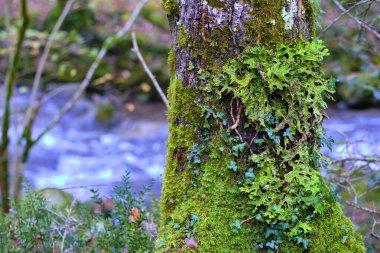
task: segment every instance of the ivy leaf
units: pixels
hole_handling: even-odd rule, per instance
[[[230,161],[230,162],[227,166],[227,168],[233,170],[235,173],[237,170],[237,165],[235,161]]]
[[[219,119],[223,119],[224,117],[224,113],[220,112],[217,112],[216,115]]]
[[[240,155],[238,154],[243,152],[246,145],[245,141],[244,143],[237,144],[232,147],[233,155],[237,157],[239,156]]]
[[[193,162],[196,164],[200,164],[201,162],[200,158],[198,156],[196,157],[195,157]]]
[[[233,232],[238,232],[241,228],[241,221],[239,220],[237,220],[232,224],[233,228]]]
[[[259,139],[254,139],[254,143],[259,145],[260,146],[265,142],[264,139],[258,138]]]
[[[249,169],[245,174],[245,179],[246,183],[250,183],[254,180],[255,176],[254,171],[253,173],[253,168],[249,168]]]
[[[290,128],[287,128],[285,132],[283,134],[284,137],[287,137],[291,140],[295,139],[294,138],[291,132],[290,133]]]
[[[330,151],[331,153],[332,149],[332,145],[334,142],[333,138],[330,136],[325,136],[321,138],[320,141],[320,142],[322,145],[323,146],[327,147]]]

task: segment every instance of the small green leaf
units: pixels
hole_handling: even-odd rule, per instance
[[[236,172],[238,167],[237,166],[236,162],[234,161],[230,161],[228,165],[227,164],[227,168],[233,170],[235,172]]]

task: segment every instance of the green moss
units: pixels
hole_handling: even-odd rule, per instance
[[[216,8],[223,8],[225,5],[224,1],[218,0],[208,0],[207,2],[209,6]]]
[[[179,5],[177,1],[178,0],[162,0],[161,5],[164,10],[167,14],[168,15],[180,15],[180,10]]]
[[[253,252],[254,248],[253,242],[256,236],[256,228],[248,226],[236,232],[232,223],[250,214],[250,209],[240,204],[247,201],[247,197],[241,194],[236,184],[231,172],[226,166],[231,158],[228,154],[223,154],[219,149],[215,148],[211,151],[210,157],[215,157],[202,164],[197,186],[188,184],[195,176],[190,172],[199,167],[195,165],[186,169],[180,177],[174,174],[170,183],[171,193],[175,196],[182,197],[177,201],[172,198],[175,202],[169,216],[165,215],[165,222],[162,228],[164,232],[157,242],[162,245],[156,252],[226,252]],[[192,236],[200,246],[198,249],[191,249],[186,247],[185,240]],[[200,219],[193,226],[189,225],[192,215],[197,215]],[[223,144],[214,143],[216,147]],[[210,240],[210,232],[213,236]]]
[[[163,217],[167,217],[167,213],[171,212],[171,206],[178,201],[179,201],[178,196],[183,196],[183,192],[185,188],[181,183],[178,183],[174,186],[170,186],[171,182],[178,179],[177,171],[179,167],[183,167],[184,159],[186,162],[186,155],[192,147],[194,143],[198,142],[197,130],[199,126],[199,120],[197,117],[203,113],[199,108],[193,106],[194,101],[198,100],[197,93],[193,88],[182,86],[178,79],[173,78],[169,87],[168,96],[170,103],[168,114],[168,118],[170,130],[170,134],[168,142],[168,154],[167,158],[168,164],[165,177],[164,184],[165,191],[163,191]],[[183,181],[184,185],[188,181],[188,177],[183,177]],[[190,123],[193,127],[187,127]],[[165,185],[170,181],[169,185]]]
[[[244,29],[252,36],[247,38],[248,40],[257,42],[255,44],[261,44],[269,46],[274,45],[283,41],[286,36],[285,26],[284,21],[281,15],[283,9],[286,4],[286,0],[277,1],[273,1],[260,0],[256,1],[245,1],[252,6],[252,14],[256,18],[246,22]]]
[[[170,129],[168,148],[168,159],[162,196],[163,222],[157,247],[158,252],[274,252],[280,250],[284,252],[364,252],[363,244],[355,234],[353,227],[329,192],[318,171],[321,156],[319,149],[324,140],[324,131],[322,127],[323,111],[326,107],[324,98],[334,91],[332,84],[319,71],[323,59],[328,53],[320,41],[298,41],[293,43],[279,44],[274,47],[247,47],[241,55],[225,63],[220,71],[202,70],[198,72],[204,84],[199,87],[183,87],[179,80],[173,79],[169,91],[170,106],[168,114]],[[238,112],[230,111],[233,104],[239,104],[244,109],[237,132],[227,130],[235,121],[229,114]],[[188,238],[194,239],[199,246],[191,249],[185,244]],[[245,134],[238,135],[239,131]]]
[[[317,169],[324,159],[319,150],[322,145],[328,145],[322,128],[323,112],[327,106],[325,101],[334,91],[333,83],[325,79],[320,70],[323,58],[329,54],[321,41],[293,41],[295,26],[290,24],[291,18],[281,14],[290,13],[286,1],[248,0],[243,3],[251,5],[255,20],[245,22],[244,29],[247,36],[239,42],[245,51],[238,54],[230,49],[235,47],[232,34],[229,25],[213,27],[207,30],[206,36],[196,39],[189,39],[183,26],[179,27],[178,44],[191,50],[194,62],[198,62],[199,84],[188,86],[181,84],[174,74],[175,61],[174,52],[169,53],[172,72],[172,80],[169,91],[170,106],[168,114],[170,129],[166,170],[162,195],[162,225],[157,245],[158,252],[364,252],[362,241],[355,235],[353,227],[331,195]],[[192,248],[185,244],[190,237],[199,246]],[[314,10],[307,0],[304,4],[306,14]],[[308,19],[309,26],[314,26],[314,16]],[[220,1],[213,1],[212,6],[219,7]],[[190,64],[189,70],[196,69]]]
[[[176,58],[175,53],[173,49],[174,48],[171,48],[168,55],[168,61],[169,71],[172,78],[173,79],[175,75]]]
[[[243,30],[244,28],[245,34],[244,39],[240,38],[226,39],[234,36],[231,29],[228,25],[223,26],[219,25],[214,27],[208,27],[205,38],[187,40],[187,47],[192,50],[194,60],[201,59],[201,68],[213,71],[217,71],[225,64],[225,60],[236,56],[234,51],[231,51],[231,48],[235,48],[235,41],[239,39],[240,46],[243,47],[250,45],[254,42],[259,45],[264,45],[269,47],[273,47],[278,43],[286,40],[290,40],[291,36],[286,36],[287,32],[284,28],[285,24],[280,13],[286,4],[286,0],[276,1],[270,1],[263,0],[253,1],[245,0],[243,4],[249,4],[252,8],[250,15],[254,16],[255,19],[245,20]],[[221,8],[223,7],[223,3],[219,1],[211,1],[210,6]],[[181,47],[184,47],[184,40],[179,41]],[[203,29],[199,23],[199,29]],[[225,57],[220,57],[222,55]]]
[[[308,24],[309,24],[308,26],[310,30],[310,37],[313,38],[315,37],[316,33],[316,21],[318,18],[318,8],[321,8],[318,6],[316,6],[316,2],[318,1],[313,1],[314,3],[313,5],[310,1],[306,1],[302,3],[305,10],[305,16]]]
[[[179,29],[178,39],[178,43],[181,48],[185,47],[187,44],[187,37],[188,37],[185,31],[184,26],[180,26]]]

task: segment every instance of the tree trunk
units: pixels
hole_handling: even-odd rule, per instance
[[[168,115],[170,130],[166,168],[162,194],[162,224],[157,245],[158,252],[337,252],[365,252],[362,241],[354,232],[352,224],[344,215],[321,177],[317,168],[323,164],[323,158],[319,150],[321,145],[328,145],[322,126],[326,105],[324,101],[333,91],[333,86],[319,71],[322,60],[328,53],[320,41],[313,40],[314,30],[314,7],[309,0],[287,0],[280,1],[258,0],[245,1],[233,0],[186,1],[164,0],[163,6],[168,15],[173,43],[169,59],[172,77],[169,93],[170,105]]]

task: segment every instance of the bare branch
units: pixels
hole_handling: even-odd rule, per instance
[[[347,13],[348,17],[349,16],[356,22],[361,26],[365,28],[365,29],[373,34],[379,39],[380,39],[380,33],[372,28],[370,25],[363,21],[359,19],[344,8],[338,0],[333,0],[334,4],[342,11]]]
[[[35,142],[37,142],[52,128],[59,122],[66,112],[68,112],[75,104],[81,96],[89,84],[100,62],[106,54],[110,46],[112,46],[115,42],[126,34],[130,29],[134,22],[138,16],[142,8],[148,0],[143,0],[138,3],[131,16],[131,17],[121,30],[114,35],[106,39],[94,61],[86,74],[85,79],[81,83],[78,89],[57,115],[56,115],[42,132],[36,137]]]
[[[375,232],[376,227],[379,223],[378,221],[374,219],[373,226],[372,224],[371,236],[377,239],[380,239],[380,235],[376,233]]]
[[[234,124],[228,128],[228,131],[236,130],[239,125],[240,121],[241,114],[242,110],[242,106],[238,104],[240,103],[237,100],[237,114],[236,121],[234,117],[232,117],[232,118],[234,122],[233,122]],[[233,111],[232,111],[233,109],[231,108],[231,115],[233,115]]]
[[[31,120],[32,112],[36,105],[36,100],[37,92],[38,92],[41,80],[42,73],[44,69],[52,46],[57,33],[61,27],[73,4],[74,4],[75,0],[70,0],[66,2],[66,4],[55,25],[47,40],[47,42],[40,60],[38,65],[33,84],[27,112],[25,116],[25,122],[27,122]]]
[[[108,187],[113,187],[116,185],[111,183],[112,184],[99,184],[87,185],[73,186],[61,188],[55,188],[55,189],[64,191],[68,190],[85,189],[93,188]]]
[[[302,0],[298,0],[297,14],[298,18],[299,39],[301,40],[303,39],[302,30]]]
[[[5,94],[5,102],[4,113],[2,121],[1,129],[2,135],[1,134],[0,155],[0,184],[1,192],[2,208],[5,214],[9,209],[9,170],[8,165],[9,161],[8,152],[8,148],[10,141],[10,139],[8,135],[8,131],[10,127],[10,121],[11,107],[10,103],[16,81],[16,74],[19,64],[22,47],[29,21],[28,5],[26,0],[21,0],[20,10],[20,14],[22,23],[18,31],[18,36],[15,49],[11,60],[7,74],[5,86],[6,87]]]
[[[44,69],[51,49],[55,38],[64,21],[70,10],[72,6],[76,0],[70,0],[66,2],[65,6],[47,40],[47,42],[40,60],[37,69],[33,83],[32,89],[27,110],[24,117],[24,128],[22,132],[26,133],[31,130],[32,125],[34,120],[37,115],[35,110],[40,107],[42,101],[35,101],[37,100],[36,96],[40,86],[41,78]],[[20,164],[18,151],[20,150],[20,140],[24,137],[24,133],[19,137],[19,141],[16,142],[16,153],[13,159],[13,165],[15,172],[12,177],[12,188],[13,196],[17,199],[21,190],[21,185],[23,170],[23,164]],[[26,140],[29,145],[25,145],[23,153],[27,155],[34,144],[28,139]]]
[[[12,33],[11,30],[11,0],[5,0],[4,4],[4,8],[5,24],[8,38],[7,39],[8,55],[9,57],[8,62],[10,63],[12,59],[13,51]]]
[[[76,204],[77,200],[75,199],[71,202],[70,208],[67,209],[67,216],[65,220],[65,225],[64,234],[63,232],[60,248],[60,252],[63,253],[64,253],[65,240],[67,236],[70,231],[70,226],[72,222],[72,215],[74,211],[74,208]]]
[[[155,77],[150,70],[143,57],[139,49],[135,34],[133,31],[132,35],[133,47],[132,52],[133,50],[136,54],[145,71],[148,75],[151,80],[157,91],[161,97],[167,108],[169,105],[169,103],[167,98],[166,97],[159,84]]]
[[[350,201],[346,201],[346,204],[350,206],[354,207],[358,209],[366,212],[373,215],[380,215],[380,211],[379,211],[372,209],[367,208],[359,205],[355,203]]]
[[[321,34],[325,32],[333,25],[345,15],[349,13],[352,10],[359,6],[369,2],[369,0],[363,0],[359,2],[349,8],[345,11],[343,12],[332,21],[331,22],[331,23],[324,28],[320,33]]]

